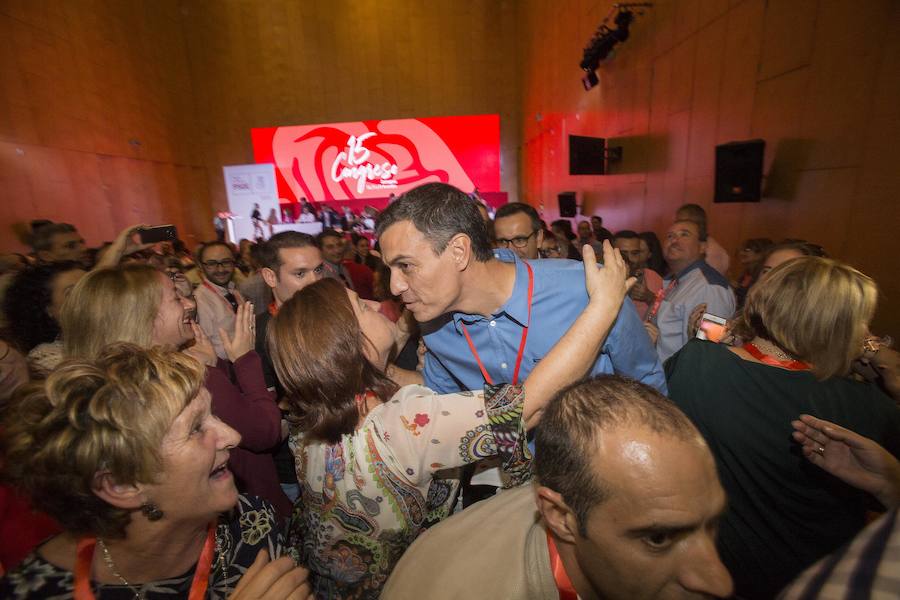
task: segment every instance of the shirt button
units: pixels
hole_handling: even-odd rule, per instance
[[[507,363],[501,363],[501,368],[503,369],[507,369]]]
[[[490,320],[490,325],[491,327],[495,327],[496,325],[496,321],[492,320],[491,322]]]

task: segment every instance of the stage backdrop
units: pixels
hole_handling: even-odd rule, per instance
[[[409,189],[427,182],[447,182],[467,192],[477,189],[484,192],[500,191],[499,115],[468,116],[368,121],[252,129],[254,160],[258,163],[275,163],[279,197],[284,201],[297,202],[304,197],[311,201],[372,200],[400,194]]]
[[[268,222],[280,222],[280,214],[278,198],[276,192],[274,168],[272,164],[249,164],[223,167],[229,210],[232,216],[228,230],[229,238],[233,243],[245,238],[252,240],[261,237],[266,239],[270,238]],[[255,204],[259,204],[260,217],[267,223],[255,229],[251,217]]]

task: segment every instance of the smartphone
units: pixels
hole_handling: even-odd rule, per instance
[[[696,336],[697,338],[719,343],[725,335],[726,330],[727,320],[721,317],[707,313],[703,313]]]
[[[178,237],[175,225],[161,225],[146,228],[139,230],[140,239],[142,244],[149,244],[167,241],[175,241]]]

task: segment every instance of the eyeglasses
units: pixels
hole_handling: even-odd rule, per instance
[[[527,236],[520,236],[509,239],[497,238],[496,243],[502,247],[508,247],[511,245],[516,248],[523,248],[527,245],[530,238],[537,234],[538,230],[536,230]]]
[[[230,259],[220,261],[216,261],[212,260],[203,262],[202,264],[204,268],[211,270],[221,267],[229,270],[233,268],[236,264],[234,260]]]

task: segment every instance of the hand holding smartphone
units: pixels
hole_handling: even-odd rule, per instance
[[[699,339],[707,340],[718,343],[723,339],[726,333],[727,320],[721,317],[708,313],[704,313],[701,318],[698,330],[696,336]]]

